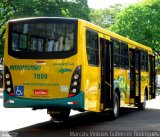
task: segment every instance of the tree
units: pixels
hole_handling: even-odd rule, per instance
[[[14,0],[14,4],[15,8],[14,18],[16,17],[41,16],[50,16],[67,17],[73,17],[85,19],[85,20],[89,20],[89,9],[88,5],[87,0],[22,0],[24,1],[18,0]]]
[[[122,5],[120,4],[115,4],[114,6],[110,6],[110,7],[105,9],[101,9],[95,10],[97,9],[91,9],[90,15],[91,21],[91,22],[104,28],[108,28],[112,25],[113,25],[115,21],[115,17],[117,14],[118,13],[121,11]]]
[[[129,7],[125,8],[116,16],[116,20],[115,24],[111,27],[111,30],[119,34],[129,38],[145,45],[149,46],[155,50],[155,51],[160,50],[160,38],[159,40],[160,35],[160,31],[159,27],[160,21],[160,15],[159,17],[160,11],[160,0],[143,0],[143,1],[137,4],[131,5]]]
[[[70,17],[81,18],[89,21],[90,20],[89,15],[90,10],[88,6],[87,0],[0,0],[0,56],[2,56],[3,47],[4,43],[4,39],[5,27],[6,22],[10,19],[24,17],[46,16],[50,16],[55,17],[53,16],[64,17]]]

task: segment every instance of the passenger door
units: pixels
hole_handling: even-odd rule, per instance
[[[141,100],[140,101],[141,97],[141,58],[140,51],[137,49],[130,49],[130,98],[134,99],[134,104],[139,104]]]
[[[98,36],[98,32],[95,31],[90,29],[87,29],[86,32],[86,39],[87,57],[88,62],[85,66],[85,76],[84,76],[86,80],[86,91],[87,91],[85,103],[87,104],[86,109],[86,110],[98,112],[100,111],[100,75],[100,70],[99,53],[99,45]]]
[[[135,65],[135,49],[129,49],[130,55],[130,99],[134,100],[132,103],[135,104],[135,96],[136,84],[136,77],[135,72],[136,74],[135,70],[136,72]]]
[[[112,61],[113,57],[112,58],[113,54],[113,46],[111,46],[111,44],[109,40],[109,37],[108,37],[104,35],[99,35],[100,39],[100,51],[101,55],[100,53],[101,69],[101,109],[104,110],[107,108],[108,108],[112,107],[113,103],[113,93],[112,95],[113,91],[113,59]]]
[[[155,71],[155,57],[151,55],[149,55],[150,69],[149,68],[150,72],[149,71],[150,75],[149,73],[150,77],[150,84],[149,95],[149,99],[151,99],[155,98],[155,93],[156,95],[155,88],[156,88],[155,81],[155,74],[156,76]]]

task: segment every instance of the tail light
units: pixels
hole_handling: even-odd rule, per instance
[[[14,96],[14,93],[12,79],[11,74],[7,66],[5,66],[4,75],[4,80],[5,84],[4,82],[5,86],[5,90],[7,93],[8,94],[11,96]]]
[[[81,82],[81,66],[77,66],[72,76],[71,81],[69,95],[69,97],[72,97],[76,95],[80,92]]]

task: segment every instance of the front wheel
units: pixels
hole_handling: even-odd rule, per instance
[[[114,119],[118,118],[119,114],[120,104],[119,98],[117,93],[115,93],[114,96],[113,103],[113,107],[110,114],[112,119],[114,120]]]

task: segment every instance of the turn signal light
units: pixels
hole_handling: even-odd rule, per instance
[[[81,80],[81,66],[77,66],[72,76],[71,82],[70,86],[69,97],[72,97],[76,95],[80,92]]]
[[[10,95],[10,96],[14,96],[14,93],[12,79],[11,74],[7,66],[6,65],[4,70],[5,74],[5,78],[4,76],[5,85],[5,89],[6,93]]]

